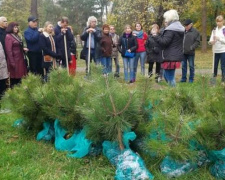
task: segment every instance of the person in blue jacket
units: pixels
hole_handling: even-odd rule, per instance
[[[66,37],[67,52],[68,58],[68,63],[72,63],[71,58],[71,50],[70,52],[71,43],[73,42],[74,38],[74,37],[71,30],[68,25],[69,21],[67,17],[63,17],[62,16],[61,21],[58,22],[54,30],[55,34],[55,38],[57,49],[57,55],[58,53],[61,57],[61,59],[62,67],[66,67],[66,59],[64,38],[64,34]]]
[[[38,20],[36,17],[32,16],[31,15],[28,19],[28,23],[29,27],[25,30],[24,35],[26,42],[28,50],[28,55],[27,53],[29,60],[29,64],[30,72],[35,73],[33,74],[43,75],[42,62],[42,54],[41,49],[39,43],[39,39],[41,28],[38,29]]]

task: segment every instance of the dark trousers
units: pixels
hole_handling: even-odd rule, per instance
[[[2,79],[4,80],[0,80],[0,101],[2,97],[3,97],[4,93],[6,90],[7,86],[6,85],[6,80],[8,79]]]
[[[10,88],[12,88],[16,85],[21,83],[21,78],[19,79],[10,78]]]
[[[222,76],[222,81],[224,81],[225,79],[225,53],[215,53],[214,58],[214,77],[216,77],[218,72],[218,67],[220,59],[221,60],[221,64]]]
[[[28,51],[28,55],[29,61],[30,72],[34,73],[34,74],[43,76],[42,60],[43,56],[42,58],[42,53],[40,52],[34,52]]]
[[[156,74],[160,75],[161,63],[157,62],[156,63],[156,72],[155,70]],[[149,65],[149,67],[148,72],[151,73],[152,73],[153,69],[154,62],[150,62]]]

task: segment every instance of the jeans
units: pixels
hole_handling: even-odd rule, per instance
[[[214,58],[214,77],[216,77],[218,72],[218,68],[219,60],[221,60],[221,65],[222,77],[222,81],[224,81],[225,79],[225,53],[215,53]]]
[[[112,59],[114,60],[116,69],[115,74],[118,74],[119,76],[120,69],[119,62],[119,58],[117,57],[113,58]],[[112,65],[111,63],[110,71],[112,72]]]
[[[141,74],[144,75],[145,75],[145,64],[146,56],[146,52],[145,51],[143,52],[136,53],[135,61],[134,64],[135,78],[136,80],[136,76],[138,64],[139,57],[140,58],[141,68]]]
[[[195,70],[194,63],[195,55],[188,55],[184,54],[184,59],[182,61],[182,75],[181,82],[186,82],[187,78],[187,61],[189,64],[190,71],[189,82],[193,82],[194,80]]]
[[[164,77],[166,81],[169,85],[170,86],[175,87],[176,86],[175,75],[175,69],[164,69]]]
[[[111,57],[102,57],[101,60],[101,64],[103,67],[103,74],[107,74],[111,72],[110,66],[111,68],[112,61]]]
[[[135,80],[134,65],[135,58],[136,57],[132,58],[123,57],[124,73],[124,78],[126,82],[130,82],[128,81],[134,82]],[[130,77],[128,77],[128,70],[129,68]]]

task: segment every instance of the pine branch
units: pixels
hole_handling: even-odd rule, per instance
[[[125,111],[126,111],[126,110],[129,106],[133,97],[134,93],[130,93],[130,97],[127,104],[125,106],[121,111],[116,114],[117,116],[121,114]]]

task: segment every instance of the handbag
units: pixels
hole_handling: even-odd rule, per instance
[[[83,48],[80,53],[80,59],[86,60],[86,55],[85,48]]]
[[[132,52],[130,52],[127,50],[126,51],[124,55],[126,57],[131,58],[135,57],[136,53]],[[128,49],[127,48],[126,43],[124,38],[125,49]]]
[[[48,55],[44,55],[44,62],[52,62],[53,60],[53,58],[52,57]]]
[[[128,52],[126,49],[125,56],[126,57],[132,58],[135,57],[135,53],[131,52]]]

